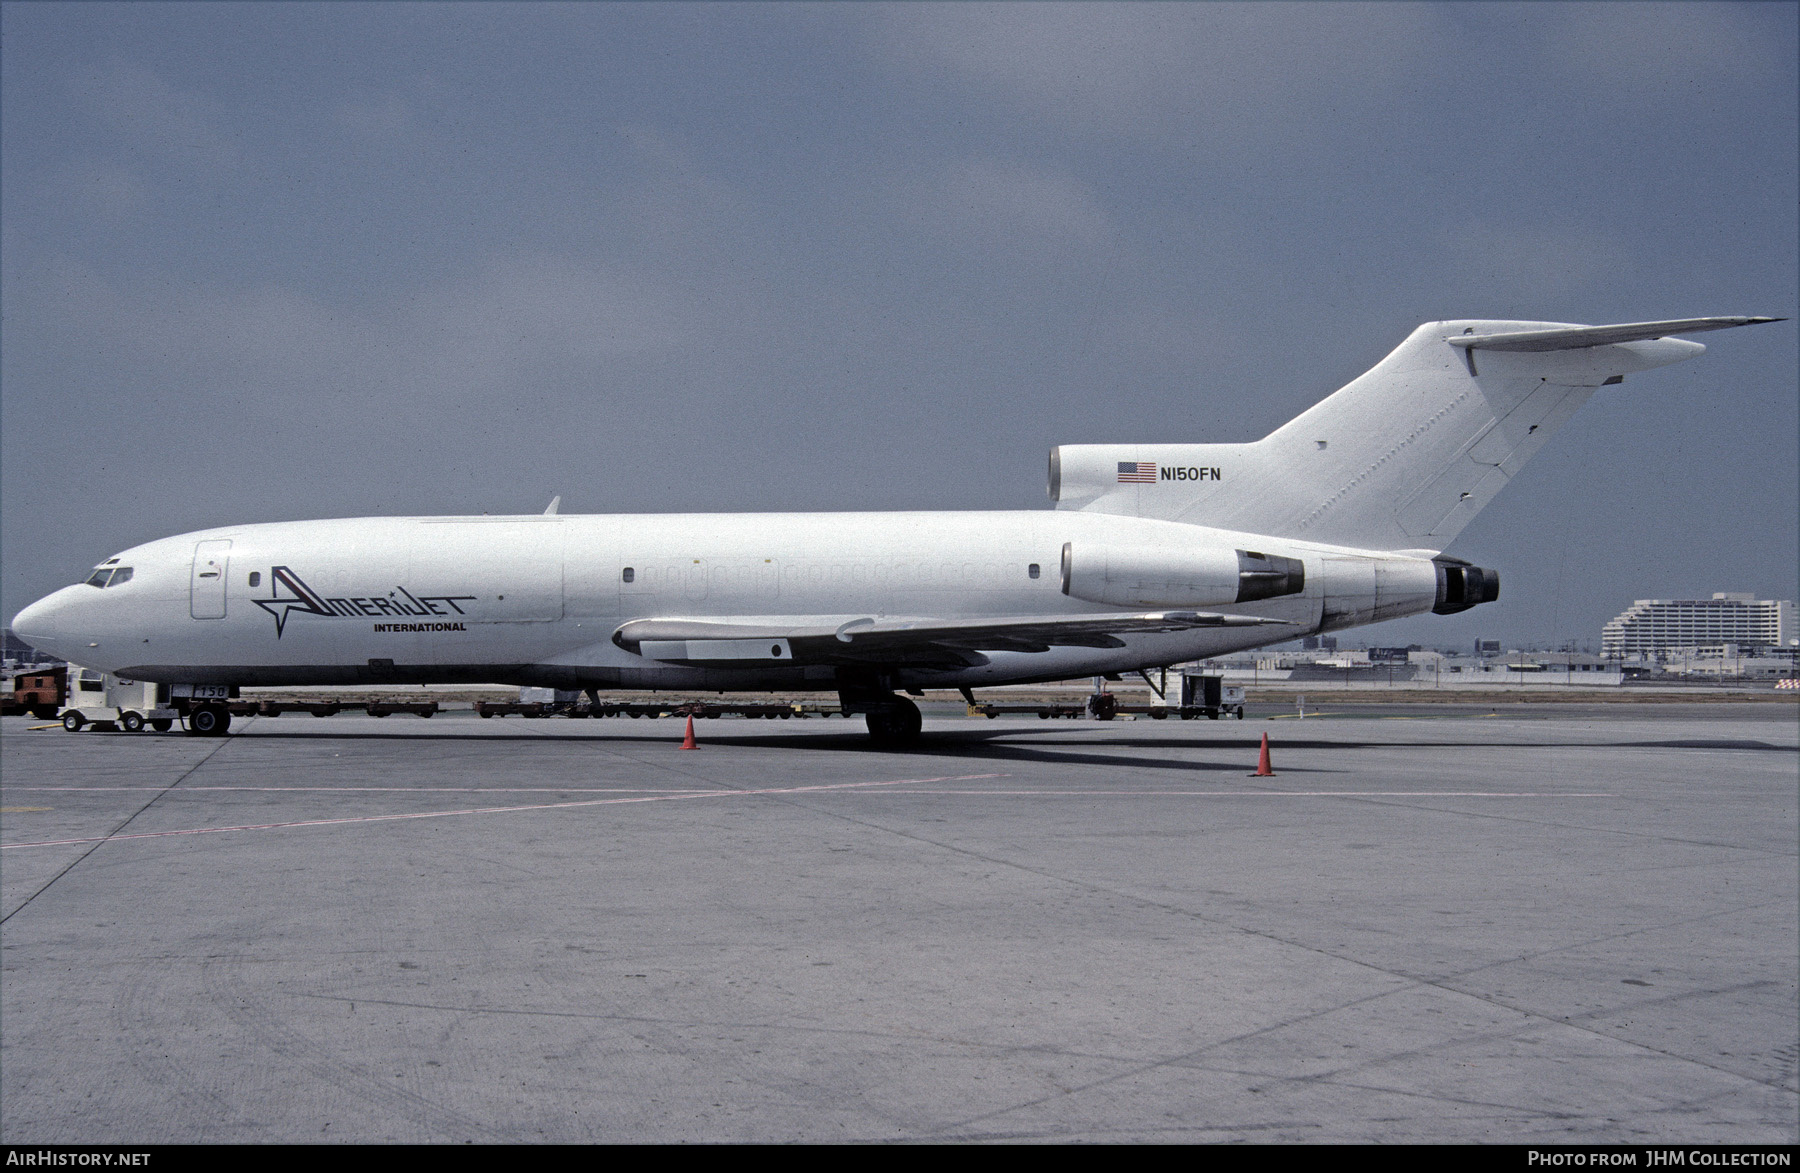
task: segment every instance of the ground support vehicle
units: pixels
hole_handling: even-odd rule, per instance
[[[139,732],[147,726],[159,732],[170,730],[182,714],[171,703],[171,686],[125,679],[70,664],[69,671],[73,684],[60,716],[64,729],[74,733],[90,723],[97,729]]]
[[[1036,715],[1041,718],[1112,720],[1120,716],[1146,716],[1157,720],[1173,717],[1185,720],[1200,718],[1244,717],[1244,689],[1240,686],[1225,686],[1220,676],[1183,672],[1181,679],[1181,692],[1178,704],[1170,705],[1164,696],[1148,703],[1124,702],[1111,692],[1097,691],[1081,702],[1030,704],[970,703],[968,713],[993,719],[1003,715]]]
[[[63,665],[20,670],[7,680],[7,689],[0,697],[0,715],[15,715],[27,713],[40,720],[55,720],[62,708],[66,697],[67,668]]]
[[[1087,702],[1055,704],[1017,704],[1013,705],[980,703],[969,706],[969,716],[979,715],[994,719],[1002,715],[1035,715],[1043,719],[1059,718],[1080,719],[1090,715]]]
[[[1183,671],[1181,678],[1180,715],[1184,720],[1199,716],[1215,719],[1224,716],[1244,717],[1244,689],[1240,686],[1225,686],[1221,676]]]
[[[707,719],[728,716],[768,719],[789,719],[796,717],[829,715],[838,711],[836,706],[812,706],[776,703],[715,703],[691,701],[647,702],[601,702],[594,704],[531,701],[511,702],[483,702],[475,703],[475,711],[484,718],[513,715],[534,718],[561,716],[574,718],[627,717],[633,718],[683,716]]]

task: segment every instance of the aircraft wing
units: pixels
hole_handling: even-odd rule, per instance
[[[907,664],[925,666],[977,666],[988,662],[985,651],[1047,652],[1052,646],[1125,647],[1121,634],[1174,632],[1204,627],[1286,624],[1267,618],[1187,611],[1075,615],[995,617],[976,619],[921,619],[797,617],[776,620],[716,618],[650,618],[628,621],[612,636],[615,644],[651,659],[675,663],[740,666],[786,662],[806,664]]]
[[[1464,335],[1446,339],[1450,345],[1464,348],[1504,351],[1544,352],[1648,340],[1672,335],[1708,331],[1784,320],[1770,317],[1713,317],[1598,326],[1575,326],[1544,330]]]

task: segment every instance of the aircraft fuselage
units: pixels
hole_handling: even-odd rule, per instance
[[[657,661],[619,645],[612,637],[627,622],[642,618],[827,623],[920,617],[1072,616],[1169,604],[1149,595],[1110,606],[1065,594],[1065,550],[1254,551],[1303,563],[1303,591],[1246,603],[1197,597],[1173,601],[1281,622],[1277,625],[1124,634],[1113,648],[1054,646],[1044,651],[988,650],[977,664],[896,666],[884,676],[888,687],[968,687],[1064,678],[1165,665],[1433,609],[1438,583],[1430,557],[1357,550],[1162,521],[1074,512],[638,515],[375,518],[257,524],[183,534],[126,550],[106,566],[132,569],[123,583],[68,586],[22,612],[15,627],[36,648],[126,677],[172,683],[353,685],[380,682],[483,682],[660,689],[833,689],[841,667],[794,657],[782,662],[701,666]]]

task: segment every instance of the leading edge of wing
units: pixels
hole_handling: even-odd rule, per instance
[[[1446,340],[1450,345],[1470,349],[1535,352],[1575,349],[1660,338],[1672,335],[1709,331],[1786,320],[1781,318],[1736,316],[1700,318],[1594,326],[1574,326],[1543,330],[1455,336]]]
[[[628,621],[613,634],[614,644],[655,660],[702,664],[802,663],[813,664],[885,662],[967,664],[985,663],[982,651],[1047,652],[1052,646],[1123,647],[1122,634],[1174,632],[1207,627],[1287,625],[1286,621],[1258,617],[1187,611],[1161,611],[1057,616],[1020,616],[971,619],[919,619],[796,617],[791,619],[651,618]]]

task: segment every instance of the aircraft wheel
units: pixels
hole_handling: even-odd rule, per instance
[[[78,712],[68,712],[63,715],[61,721],[63,728],[69,732],[78,732],[85,723],[84,719]]]
[[[141,715],[135,712],[126,712],[120,716],[120,723],[125,732],[136,733],[142,731],[146,722]]]
[[[230,727],[230,713],[223,705],[204,705],[194,710],[189,716],[189,733],[202,736],[223,736]]]
[[[872,739],[883,744],[899,744],[917,740],[922,730],[922,717],[916,704],[905,697],[892,697],[892,707],[883,712],[871,712],[866,714],[866,722]]]
[[[152,719],[149,723],[152,729],[157,732],[168,732],[173,726],[173,721],[169,719]]]

